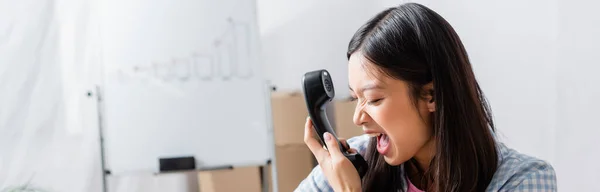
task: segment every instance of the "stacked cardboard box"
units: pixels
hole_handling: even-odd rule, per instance
[[[262,182],[261,174],[259,166],[249,166],[245,167],[235,167],[231,169],[224,169],[205,171],[200,171],[198,174],[198,183],[200,192],[235,192],[239,191],[250,192],[262,192]]]
[[[358,136],[363,134],[363,131],[361,127],[356,125],[353,121],[353,117],[355,110],[356,105],[356,101],[344,100],[336,100],[333,102],[334,106],[335,119],[336,129],[336,133],[338,137],[348,139],[352,137]]]
[[[273,92],[271,99],[273,126],[273,130],[275,145],[275,152],[276,160],[274,166],[276,166],[278,191],[282,192],[293,191],[304,178],[306,178],[314,166],[314,157],[303,141],[304,133],[304,127],[308,114],[304,98],[301,93],[295,92],[291,93]]]

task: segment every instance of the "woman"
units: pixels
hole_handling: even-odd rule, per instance
[[[361,180],[353,166],[340,152],[333,138],[326,143],[327,149],[319,144],[308,118],[305,127],[305,142],[320,163],[298,187],[296,191],[456,191],[556,191],[556,178],[552,166],[543,161],[517,152],[496,141],[494,137],[494,127],[491,113],[473,73],[467,54],[459,38],[451,26],[438,14],[422,5],[414,3],[408,3],[381,12],[361,27],[350,41],[347,54],[349,61],[349,85],[352,96],[358,100],[354,116],[354,123],[363,127],[365,135],[349,139],[345,144],[362,154],[369,164],[369,170]],[[331,134],[326,134],[325,138],[331,138]]]

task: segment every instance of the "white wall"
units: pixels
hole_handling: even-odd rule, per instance
[[[560,1],[558,18],[559,28],[558,49],[556,53],[559,59],[557,70],[557,92],[558,96],[556,122],[555,166],[557,170],[560,188],[566,191],[600,191],[598,183],[600,179],[600,148],[600,140],[596,137],[600,136],[600,125],[598,125],[600,89],[600,58],[598,57],[600,41],[600,13],[597,9],[600,5],[599,1],[574,0],[576,1]]]
[[[45,191],[99,191],[101,185],[99,152],[97,130],[95,126],[95,102],[86,96],[87,90],[94,88],[93,84],[98,80],[93,71],[99,69],[96,55],[91,45],[95,44],[93,28],[86,24],[90,12],[88,1],[67,0],[45,1],[0,1],[0,8],[0,190],[26,185]]]

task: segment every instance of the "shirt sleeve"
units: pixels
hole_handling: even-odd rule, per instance
[[[556,192],[557,190],[556,177],[554,169],[548,164],[536,169],[531,170],[524,174],[518,179],[515,185],[513,185],[510,191],[523,192],[529,192],[533,191],[540,192]]]
[[[322,172],[322,171],[318,165],[313,168],[313,169],[307,177],[303,180],[301,182],[298,186],[293,192],[333,192],[333,190],[329,184],[328,185],[327,179]],[[360,154],[364,156],[369,139],[368,135],[363,135],[348,139],[347,142],[350,147],[356,149]]]
[[[298,187],[293,191],[295,192],[333,192],[333,190],[328,183],[319,166],[315,166],[308,176],[308,177],[301,181],[301,182]]]

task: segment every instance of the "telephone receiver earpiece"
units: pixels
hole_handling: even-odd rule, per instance
[[[358,153],[350,153],[348,148],[341,143],[338,138],[327,117],[325,108],[329,102],[331,102],[335,95],[334,88],[331,76],[327,70],[322,69],[305,73],[302,79],[303,91],[309,115],[313,123],[313,126],[323,146],[325,146],[324,132],[328,132],[333,135],[341,150],[345,157],[350,160],[358,172],[361,178],[365,175],[368,168],[367,164],[363,157]]]

